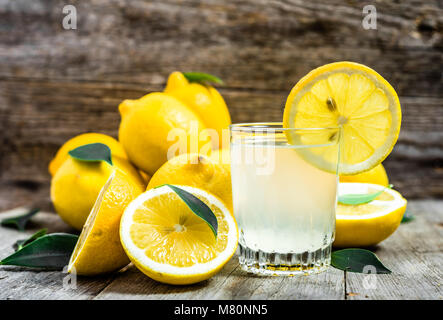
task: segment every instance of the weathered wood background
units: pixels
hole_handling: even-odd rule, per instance
[[[231,111],[233,122],[252,121],[279,121],[282,116],[282,106],[291,87],[309,70],[323,64],[339,60],[351,60],[369,65],[383,75],[395,88],[399,94],[403,110],[402,131],[397,145],[385,164],[392,182],[407,198],[443,197],[443,83],[442,79],[443,55],[443,10],[441,1],[373,1],[301,0],[269,1],[262,0],[224,1],[169,0],[165,1],[119,0],[0,0],[0,209],[33,204],[44,206],[48,204],[49,178],[47,164],[59,146],[67,139],[82,132],[95,131],[116,136],[119,122],[117,106],[124,98],[137,98],[149,91],[162,90],[168,74],[175,70],[208,72],[219,76],[227,83],[221,90]],[[67,4],[76,5],[78,18],[77,30],[63,30],[62,25],[62,7]],[[377,9],[377,30],[364,30],[362,26],[362,7],[373,3]]]

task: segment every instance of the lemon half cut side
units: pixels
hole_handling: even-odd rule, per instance
[[[340,175],[350,175],[360,173],[371,169],[383,161],[392,150],[398,138],[401,122],[401,108],[397,94],[390,84],[380,75],[372,69],[361,64],[345,61],[325,65],[311,71],[294,86],[287,99],[285,106],[283,124],[284,128],[313,128],[342,127],[342,132],[340,144]],[[317,135],[303,140],[306,145],[325,143],[332,137]],[[294,135],[287,140],[294,141],[301,140]]]
[[[68,266],[68,272],[74,272],[78,274],[87,276],[107,273],[118,270],[125,266],[130,262],[120,242],[119,232],[120,220],[126,206],[142,192],[144,186],[137,183],[125,172],[116,168],[102,188],[88,217],[70,259]]]
[[[205,203],[215,214],[218,224],[218,233],[216,238],[207,223],[190,210],[187,206],[172,189],[167,186],[163,186],[149,190],[137,197],[126,209],[121,220],[120,231],[121,242],[128,256],[137,268],[151,278],[164,283],[173,284],[192,284],[207,279],[220,270],[229,260],[235,252],[238,241],[238,230],[235,220],[223,202],[213,195],[201,189],[177,185],[180,188],[191,193]]]

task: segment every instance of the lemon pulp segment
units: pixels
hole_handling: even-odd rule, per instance
[[[207,223],[188,208],[182,199],[169,187],[164,185],[147,191],[140,195],[128,205],[122,217],[120,225],[120,236],[123,247],[128,256],[137,268],[154,280],[170,284],[192,284],[207,279],[219,271],[229,260],[235,252],[238,241],[238,229],[234,218],[228,208],[220,199],[206,191],[198,188],[180,185],[175,186],[192,194],[206,204],[212,211],[217,218],[218,230],[216,237]]]
[[[157,197],[146,200],[134,213],[133,218],[133,223],[130,228],[130,235],[134,243],[138,248],[143,249],[147,257],[160,263],[165,263],[179,267],[188,267],[198,263],[203,263],[213,259],[227,247],[227,241],[228,225],[222,218],[222,211],[217,207],[208,203],[207,199],[201,198],[211,209],[219,220],[217,240],[206,222],[192,212],[182,200],[174,193],[167,193]]]

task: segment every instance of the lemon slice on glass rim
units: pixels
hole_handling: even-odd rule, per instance
[[[372,69],[361,64],[344,61],[324,65],[311,71],[294,86],[287,99],[284,112],[283,127],[288,128],[337,128],[334,133],[329,130],[312,130],[312,133],[297,134],[297,130],[287,130],[288,142],[307,145],[323,145],[334,142],[340,137],[340,175],[351,175],[370,170],[384,160],[392,150],[399,136],[401,121],[401,108],[397,94],[390,84],[380,75]],[[336,153],[328,151],[315,151],[311,149],[300,149],[303,157],[306,160],[320,168],[331,171],[331,164],[336,163]]]

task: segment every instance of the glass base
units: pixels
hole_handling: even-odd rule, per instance
[[[242,270],[259,275],[276,276],[289,276],[315,274],[325,271],[330,266],[331,258],[331,251],[332,243],[328,246],[324,247],[312,252],[294,253],[289,253],[285,254],[273,252],[269,253],[261,251],[256,251],[246,247],[239,243],[239,262]]]

